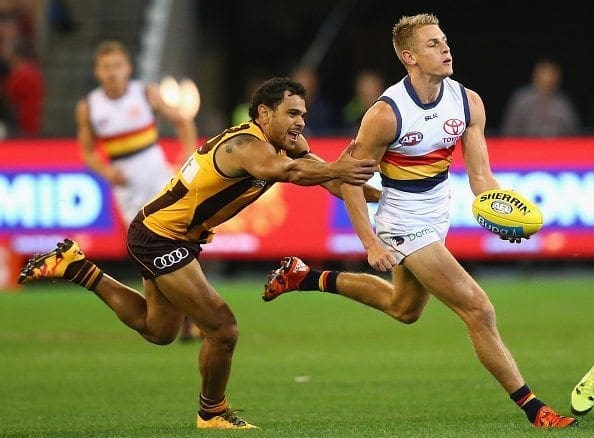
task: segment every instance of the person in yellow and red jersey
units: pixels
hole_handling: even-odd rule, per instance
[[[193,121],[184,117],[178,109],[167,105],[162,99],[157,85],[132,79],[133,68],[129,51],[120,41],[106,40],[97,46],[94,57],[94,73],[99,85],[77,103],[75,114],[78,141],[80,145],[84,162],[87,166],[110,183],[121,216],[128,226],[144,204],[162,188],[173,176],[173,168],[166,158],[158,142],[157,115],[174,124],[182,148],[177,165],[184,161],[197,146],[197,131]],[[200,339],[201,333],[187,318],[181,333],[181,340]]]
[[[304,186],[321,185],[334,195],[341,197],[341,184],[363,185],[366,199],[377,203],[381,192],[365,183],[377,169],[376,159],[353,159],[354,142],[350,144],[336,161],[327,163],[311,153],[308,143],[302,134],[305,124],[305,90],[302,85],[287,78],[273,78],[263,83],[254,95],[249,111],[250,122],[226,130],[206,143],[186,161],[173,179],[141,209],[130,225],[127,240],[128,252],[143,277],[143,294],[130,288],[105,273],[86,257],[76,242],[67,239],[59,243],[56,249],[32,257],[20,273],[19,283],[46,278],[63,278],[93,291],[118,317],[122,322],[150,342],[161,345],[172,343],[186,313],[197,325],[204,335],[198,359],[199,370],[202,378],[196,427],[200,429],[250,429],[256,427],[237,415],[237,411],[230,408],[226,396],[234,349],[238,341],[238,326],[234,314],[206,278],[199,262],[200,247],[214,239],[214,227],[229,220],[255,201],[278,181]]]

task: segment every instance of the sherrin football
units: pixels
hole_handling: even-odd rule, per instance
[[[479,224],[486,229],[504,238],[515,237],[527,237],[535,233],[540,230],[543,224],[543,218],[540,209],[530,200],[515,191],[506,189],[496,189],[483,192],[476,196],[472,204],[472,208],[473,216]]]

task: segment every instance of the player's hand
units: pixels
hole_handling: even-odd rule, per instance
[[[381,272],[385,272],[390,271],[398,264],[396,259],[393,254],[392,254],[380,244],[378,244],[371,247],[367,250],[368,263],[376,270]]]
[[[105,174],[105,179],[112,185],[119,186],[123,186],[128,184],[128,180],[120,169],[113,166],[111,166],[106,169]]]
[[[511,243],[517,243],[517,244],[521,243],[522,239],[527,239],[531,238],[529,236],[525,237],[519,236],[506,236],[500,235],[500,239],[509,241]]]
[[[331,164],[332,166],[337,178],[343,182],[355,185],[361,185],[368,181],[378,169],[376,161],[372,159],[354,159],[351,155],[356,145],[353,139],[342,153],[338,160]]]

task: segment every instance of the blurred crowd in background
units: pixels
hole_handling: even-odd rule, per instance
[[[290,76],[304,85],[308,92],[307,134],[311,136],[353,136],[363,115],[386,87],[401,79],[402,74],[391,50],[391,23],[404,14],[421,12],[416,10],[377,11],[377,1],[302,2],[291,16],[274,2],[264,1],[258,8],[235,0],[216,5],[211,2],[183,0],[131,1],[122,9],[118,2],[93,0],[82,2],[62,0],[0,0],[0,138],[74,137],[73,113],[75,100],[95,86],[92,69],[92,50],[103,38],[122,39],[140,63],[142,53],[150,52],[151,39],[142,37],[149,23],[162,20],[165,9],[154,8],[159,17],[151,16],[150,5],[168,5],[169,26],[165,34],[172,35],[161,54],[158,75],[150,78],[137,64],[136,74],[155,81],[168,74],[190,77],[199,85],[202,96],[202,108],[196,119],[201,137],[215,135],[227,126],[246,120],[250,96],[261,81],[273,76]],[[594,132],[594,105],[587,93],[576,92],[575,83],[569,88],[566,73],[572,67],[550,55],[556,48],[550,47],[545,52],[526,51],[522,69],[511,61],[501,69],[507,75],[513,69],[514,84],[495,77],[502,84],[491,89],[482,89],[486,79],[477,61],[475,73],[464,61],[458,76],[458,59],[472,58],[475,54],[459,49],[454,54],[454,77],[483,95],[488,114],[487,135],[551,137],[588,135]],[[438,14],[445,30],[463,27],[437,7],[425,6],[426,10]],[[176,19],[176,13],[190,18],[185,24]],[[365,58],[368,48],[373,58]],[[503,47],[497,56],[505,57]],[[466,39],[472,39],[468,28]]]

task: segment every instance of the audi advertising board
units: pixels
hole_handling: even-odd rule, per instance
[[[514,189],[536,202],[543,212],[544,225],[541,231],[519,245],[511,245],[478,226],[471,215],[472,195],[469,188],[461,156],[460,144],[456,147],[450,178],[452,189],[451,229],[446,244],[456,256],[462,259],[569,258],[594,259],[594,138],[542,139],[491,138],[488,142],[492,168],[503,187]],[[65,237],[77,239],[89,256],[95,258],[125,258],[125,228],[117,212],[108,184],[84,167],[75,139],[3,141],[0,151],[0,244],[19,254],[25,255],[46,250]],[[290,254],[311,258],[363,258],[364,252],[351,226],[342,201],[330,195],[321,187],[300,187],[289,184],[277,184],[261,198],[232,220],[218,228],[213,242],[205,246],[201,257],[219,258],[275,258]],[[345,138],[309,139],[314,152],[328,160],[335,160],[349,141]],[[168,156],[173,156],[179,150],[174,140],[164,140],[163,145]],[[372,220],[376,205],[370,203],[369,209]]]

